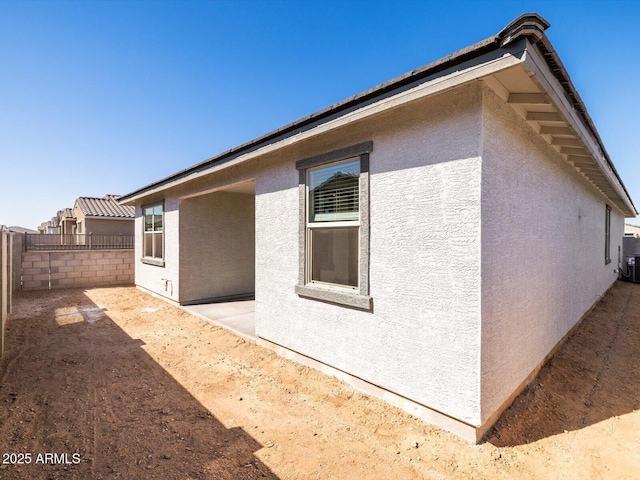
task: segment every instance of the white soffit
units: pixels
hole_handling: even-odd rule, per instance
[[[524,63],[515,67],[497,72],[490,76],[484,78],[485,83],[517,113],[578,172],[592,184],[627,216],[635,218],[635,211],[616,175],[612,170],[599,146],[598,141],[593,138],[564,95],[564,90],[552,77],[544,74],[544,60],[535,54],[529,45]]]

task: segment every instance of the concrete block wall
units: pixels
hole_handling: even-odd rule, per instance
[[[4,338],[6,319],[11,312],[12,294],[12,288],[11,283],[12,275],[11,271],[12,259],[12,241],[13,235],[6,230],[4,226],[0,225],[0,357],[3,356],[5,344]]]
[[[134,284],[134,250],[103,250],[101,251],[54,251],[22,252],[22,289],[26,290],[37,289]]]
[[[24,239],[24,235],[15,233],[12,233],[13,242],[12,249],[12,273],[13,277],[12,284],[12,290],[16,291],[20,289],[21,281],[20,282],[21,272],[21,253],[23,250]]]

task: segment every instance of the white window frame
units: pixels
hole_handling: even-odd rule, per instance
[[[164,201],[159,202],[143,205],[141,208],[142,216],[142,255],[141,262],[147,264],[164,267],[165,249],[165,232],[166,228],[165,223],[165,208]],[[155,208],[160,206],[162,209],[162,231],[146,231],[145,212],[146,210]],[[146,256],[145,247],[145,243],[147,236],[151,236],[152,253],[155,254],[155,240],[153,237],[160,233],[162,235],[161,250],[162,248],[161,256]]]
[[[321,281],[312,279],[312,230],[317,230],[333,228],[357,227],[359,238],[360,226],[360,208],[358,208],[358,219],[349,221],[333,221],[314,222],[310,221],[311,209],[310,201],[309,176],[311,172],[331,166],[358,161],[360,171],[361,163],[358,156],[342,160],[329,163],[306,169],[306,192],[305,196],[306,200],[306,237],[305,254],[306,258],[305,275],[305,284],[314,284],[323,285],[350,290],[359,290],[360,277],[358,274],[358,280],[357,285],[353,286]],[[358,265],[360,265],[359,245],[360,240],[358,237]]]
[[[373,307],[373,300],[369,294],[369,154],[373,148],[373,143],[369,141],[331,152],[297,161],[296,166],[299,172],[299,279],[295,289],[296,293],[302,297],[371,311]],[[359,186],[359,217],[357,221],[309,222],[309,202],[308,171],[322,167],[354,160],[359,159],[360,163]],[[310,239],[311,231],[316,228],[337,228],[358,226],[358,283],[356,287],[335,284],[311,280],[311,270]]]

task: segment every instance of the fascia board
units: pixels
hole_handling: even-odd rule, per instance
[[[575,131],[579,138],[590,153],[608,182],[624,202],[628,212],[635,212],[634,207],[616,175],[609,166],[598,142],[593,136],[576,113],[573,106],[564,95],[564,89],[549,69],[546,62],[533,46],[527,41],[527,48],[523,59],[524,65],[536,79],[541,86],[547,93],[556,107]]]
[[[521,42],[516,42],[511,49],[502,49],[482,55],[474,59],[452,67],[444,73],[440,72],[434,78],[420,81],[396,94],[365,105],[358,109],[347,113],[310,129],[290,136],[239,156],[218,165],[214,165],[206,169],[187,174],[183,177],[144,191],[132,196],[120,203],[124,205],[134,205],[137,200],[156,194],[199,178],[245,162],[319,135],[325,134],[353,123],[408,104],[426,97],[434,95],[513,67],[522,63],[524,49]]]

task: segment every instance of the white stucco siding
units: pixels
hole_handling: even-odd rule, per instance
[[[164,202],[164,239],[164,267],[142,263],[143,251],[143,222],[141,205],[136,205],[135,233],[135,284],[171,300],[178,301],[179,295],[179,221],[178,198],[174,196],[159,197],[149,202],[145,201],[144,205],[156,202]],[[164,279],[168,280],[166,288]]]
[[[254,292],[255,262],[255,248],[254,195],[222,191],[184,199],[180,202],[180,303],[250,293]]]
[[[605,266],[605,220],[606,198],[578,173],[523,120],[488,89],[483,94],[482,214],[482,421],[489,418],[616,279],[618,247],[621,243],[624,222],[620,211],[613,207],[611,222],[611,263]]]
[[[373,312],[367,312],[296,296],[294,286],[298,280],[298,176],[293,159],[261,171],[256,180],[256,334],[261,337],[318,360],[470,424],[479,424],[480,273],[480,177],[481,91],[476,84],[423,102],[419,105],[385,115],[359,128],[360,137],[351,139],[352,143],[373,140],[373,151],[370,156],[370,293],[373,298]]]
[[[246,260],[251,257],[252,243],[247,241],[246,237],[253,234],[250,218],[252,215],[251,200],[247,199],[239,205],[238,212],[239,219],[228,219],[234,233],[245,237],[239,244],[229,248],[231,253],[230,257],[242,258],[239,262],[228,261],[223,265],[222,278],[213,280],[209,293],[205,288],[197,287],[197,282],[204,281],[204,277],[215,274],[212,259],[200,263],[199,270],[197,258],[202,258],[203,253],[199,246],[190,248],[194,255],[185,259],[184,265],[181,265],[181,255],[188,255],[187,249],[181,251],[181,237],[192,236],[186,243],[188,248],[189,240],[197,240],[197,235],[205,233],[206,228],[199,232],[195,223],[211,214],[214,207],[210,205],[214,191],[219,191],[230,186],[253,181],[256,170],[257,162],[248,162],[211,175],[202,177],[190,182],[140,200],[136,203],[135,235],[135,283],[139,286],[176,302],[198,299],[199,295],[223,295],[239,293],[246,288],[250,291],[252,273],[245,272],[238,275],[244,277],[238,282],[234,280],[227,283],[231,290],[224,287],[216,289],[215,282],[220,287],[220,281],[228,281],[233,269],[247,266]],[[153,204],[159,202],[164,202],[164,266],[149,265],[142,262],[142,235],[143,223],[141,205]],[[197,278],[180,291],[180,275]],[[187,201],[187,216],[181,228],[181,203]],[[229,205],[223,216],[233,215],[233,207]],[[222,241],[228,241],[229,237],[226,231],[222,236]],[[220,219],[214,219],[212,223],[220,226]],[[166,288],[164,279],[168,280]],[[211,223],[207,228],[213,228]]]

